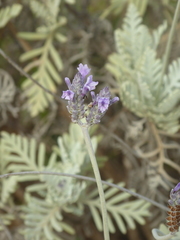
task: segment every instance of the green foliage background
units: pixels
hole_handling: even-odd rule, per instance
[[[80,128],[76,125],[71,124],[64,102],[59,98],[66,87],[63,80],[67,76],[72,79],[79,63],[89,64],[95,81],[100,81],[100,86],[109,85],[112,95],[119,95],[121,101],[110,109],[102,120],[101,126],[95,126],[90,130],[93,147],[96,152],[99,166],[102,172],[103,179],[116,182],[120,186],[125,186],[166,206],[170,189],[178,182],[180,170],[179,163],[180,147],[179,143],[180,93],[180,66],[178,38],[178,31],[176,31],[168,66],[164,75],[162,71],[164,62],[164,53],[176,5],[176,1],[120,0],[99,1],[69,0],[27,0],[2,2],[0,13],[0,47],[19,65],[39,83],[55,95],[50,95],[29,79],[20,74],[0,56],[0,174],[25,171],[46,171],[77,174],[93,177],[91,166]],[[44,175],[24,175],[1,179],[0,184],[0,239],[7,239],[6,231],[8,228],[15,239],[55,240],[60,239],[103,239],[99,234],[102,230],[102,221],[100,211],[100,205],[96,185],[89,182],[81,181],[75,178]],[[120,192],[116,188],[104,187],[108,213],[109,228],[114,240],[123,238],[134,239],[130,233],[135,231],[139,239],[145,239],[142,230],[147,232],[146,239],[152,239],[150,228],[159,226],[160,222],[165,221],[165,212],[152,206],[143,200],[132,198],[129,194]],[[148,229],[142,226],[146,224]]]

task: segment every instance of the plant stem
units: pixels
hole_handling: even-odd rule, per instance
[[[91,141],[88,130],[88,128],[84,126],[81,126],[81,127],[84,137],[87,148],[89,154],[93,169],[96,180],[97,185],[99,193],[101,206],[103,222],[104,235],[104,239],[106,240],[110,240],[108,224],[108,217],[107,212],[105,199],[103,187],[102,185],[101,178],[98,166],[94,152]]]
[[[173,38],[175,30],[175,27],[178,20],[180,9],[180,0],[178,0],[177,3],[175,12],[172,24],[169,35],[168,40],[165,51],[164,59],[163,61],[162,72],[160,81],[159,86],[161,86],[163,79],[163,77],[166,71],[169,58],[169,55],[171,50]]]
[[[1,175],[0,176],[0,180],[6,178],[12,177],[15,176],[34,175],[44,175],[59,176],[70,177],[75,178],[81,180],[89,181],[94,182],[96,183],[96,179],[94,178],[89,177],[75,174],[65,173],[60,172],[42,171],[24,171],[22,172],[18,172],[8,173]],[[142,199],[161,209],[165,211],[167,211],[170,209],[165,206],[153,200],[135,192],[128,189],[112,183],[105,181],[102,180],[101,182],[105,185],[110,187],[118,189],[121,191],[126,192],[131,195],[140,199]]]

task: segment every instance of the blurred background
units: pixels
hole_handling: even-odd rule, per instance
[[[135,40],[137,48],[143,44],[144,48],[149,45],[149,35],[166,21],[166,27],[159,38],[159,43],[156,49],[157,58],[162,58],[165,52],[166,46],[176,7],[177,1],[173,0],[91,0],[0,0],[0,48],[18,65],[27,72],[38,82],[53,93],[56,97],[47,93],[16,69],[4,58],[0,55],[0,131],[23,136],[29,139],[34,138],[38,144],[42,141],[46,147],[46,156],[50,156],[53,146],[57,144],[57,138],[68,132],[71,121],[65,102],[61,98],[62,91],[67,89],[63,78],[68,77],[72,80],[77,71],[78,63],[89,64],[94,81],[99,81],[98,91],[105,86],[109,86],[112,96],[120,96],[120,101],[112,106],[105,115],[100,124],[94,127],[92,131],[92,136],[99,136],[96,153],[99,163],[101,174],[103,180],[111,179],[115,183],[124,182],[125,186],[166,206],[170,191],[179,180],[179,166],[180,152],[179,141],[180,137],[179,130],[179,116],[177,112],[176,123],[169,123],[164,127],[162,119],[166,119],[166,112],[159,121],[147,114],[149,109],[139,113],[136,108],[132,108],[123,100],[121,78],[128,78],[129,75],[123,75],[113,74],[113,70],[108,64],[115,62],[116,67],[122,63],[115,59],[111,61],[110,56],[117,51],[118,40],[115,39],[114,30],[121,29],[126,24],[128,8],[131,3],[137,9],[137,13],[147,29],[145,36],[142,43]],[[150,206],[151,216],[147,216],[143,225],[137,222],[134,229],[125,224],[127,230],[124,234],[118,227],[116,221],[112,220],[115,230],[111,235],[111,240],[152,240],[151,228],[158,228],[160,223],[165,223],[166,212],[154,206]],[[103,240],[103,234],[98,230],[87,205],[82,216],[77,217],[71,213],[65,212],[64,217],[76,231],[75,236],[63,235],[59,239],[93,240]],[[25,204],[25,196],[24,192],[29,183],[25,181],[19,183],[13,191],[6,205],[8,211],[15,214],[15,218],[8,223],[8,228],[14,239],[25,239],[23,235],[19,235],[19,230],[24,227],[24,222],[21,218],[18,207]],[[180,56],[180,21],[176,25],[172,46],[168,60],[169,64]],[[179,88],[180,70],[176,71],[177,90]],[[0,239],[8,239],[3,228],[0,234]],[[179,109],[179,97],[173,107]],[[119,39],[120,50],[125,44]],[[93,176],[88,170],[83,173]],[[4,162],[2,151],[0,160]],[[175,130],[168,131],[173,126]],[[152,110],[157,114],[159,110]],[[127,60],[126,55],[122,62]],[[127,41],[132,40],[131,35]],[[136,199],[132,196],[130,200]],[[5,173],[1,169],[1,174]],[[141,63],[137,61],[137,65]]]

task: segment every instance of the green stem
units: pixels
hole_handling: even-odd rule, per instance
[[[162,72],[160,80],[159,87],[161,86],[163,79],[163,77],[166,71],[168,63],[170,51],[171,51],[172,43],[175,30],[175,27],[177,23],[179,15],[180,9],[180,0],[178,0],[177,3],[175,12],[172,24],[169,35],[168,40],[165,51],[163,63],[162,70]]]
[[[93,169],[96,180],[97,185],[99,193],[101,206],[103,222],[104,235],[104,239],[106,240],[110,240],[108,225],[108,217],[107,212],[105,199],[104,192],[101,180],[101,178],[98,166],[94,152],[91,141],[88,131],[88,128],[84,126],[81,126],[81,127],[84,137],[87,148],[89,154]]]

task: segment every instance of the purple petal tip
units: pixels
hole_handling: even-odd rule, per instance
[[[78,68],[77,69],[82,76],[83,77],[87,76],[89,73],[91,69],[86,65],[88,64],[82,65],[84,64],[80,63]]]

